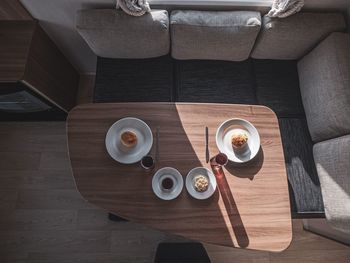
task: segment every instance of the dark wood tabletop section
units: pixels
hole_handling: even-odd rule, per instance
[[[220,245],[270,251],[280,251],[289,247],[292,237],[290,206],[286,171],[278,122],[274,113],[268,108],[261,106],[217,104],[167,103],[117,103],[115,104],[88,104],[76,107],[69,114],[67,126],[69,152],[73,174],[79,191],[84,198],[91,203],[127,219],[167,232],[184,236],[190,239]],[[257,157],[249,163],[242,165],[229,164],[224,169],[224,176],[217,176],[218,189],[209,200],[195,200],[187,193],[185,186],[179,197],[171,201],[164,201],[157,198],[152,191],[151,182],[153,173],[146,174],[139,164],[126,165],[116,162],[108,155],[105,145],[105,136],[110,126],[116,121],[125,117],[135,117],[144,120],[154,133],[159,126],[159,158],[155,170],[162,167],[170,166],[179,170],[184,178],[192,168],[200,166],[211,168],[206,162],[205,149],[205,127],[209,127],[209,143],[210,157],[218,153],[215,141],[216,130],[223,121],[232,118],[243,118],[251,122],[258,129],[261,139],[261,149]],[[153,146],[151,153],[155,151]]]

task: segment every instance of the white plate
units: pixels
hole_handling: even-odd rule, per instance
[[[128,164],[135,163],[141,160],[144,156],[148,154],[151,149],[153,142],[153,137],[152,132],[148,125],[140,119],[128,117],[119,120],[112,125],[109,129],[106,136],[105,142],[107,150],[110,156],[117,161],[124,164]],[[123,146],[120,140],[121,134],[126,131],[131,131],[135,133],[138,138],[137,143],[134,147],[130,148]]]
[[[243,119],[236,118],[228,120],[221,124],[217,131],[216,136],[216,143],[219,151],[227,155],[229,160],[237,163],[241,163],[248,162],[256,156],[259,151],[260,147],[260,137],[258,132],[256,128],[249,122]],[[231,141],[232,135],[238,131],[243,131],[248,135],[247,148],[243,151],[234,151]]]
[[[153,177],[152,182],[152,187],[153,191],[160,199],[167,200],[171,200],[176,198],[181,192],[183,188],[183,180],[182,176],[179,171],[174,168],[169,167],[165,167],[158,170]],[[168,190],[163,188],[162,185],[162,181],[167,178],[169,178],[173,180],[174,184],[172,188]]]
[[[187,190],[191,196],[197,199],[204,200],[202,199],[207,199],[213,195],[216,189],[217,184],[216,179],[213,173],[208,169],[204,167],[199,167],[192,169],[188,174],[186,178],[186,186]],[[199,192],[195,190],[194,185],[194,179],[196,175],[201,175],[206,176],[209,182],[209,185],[207,190],[203,192]]]

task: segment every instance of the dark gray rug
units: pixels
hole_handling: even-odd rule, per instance
[[[297,117],[304,116],[304,111],[301,98],[299,86],[299,81],[297,69],[297,61],[263,60],[254,60],[254,67],[256,83],[256,95],[259,104],[267,106],[274,110],[278,117]]]
[[[168,102],[173,101],[173,60],[168,56],[149,59],[118,59],[98,58],[94,97],[94,102],[102,103],[103,102],[153,102],[157,101],[162,102]]]
[[[280,118],[279,121],[284,152],[291,197],[292,212],[297,212],[301,218],[306,213],[312,214],[323,213],[324,209],[320,184],[315,165],[313,155],[313,145],[307,126],[306,120],[301,118]]]
[[[184,102],[196,102],[219,103],[252,104],[257,104],[255,92],[255,82],[254,77],[253,64],[251,60],[247,60],[243,62],[209,61],[207,60],[191,60],[187,61],[176,61],[176,94],[177,101]]]

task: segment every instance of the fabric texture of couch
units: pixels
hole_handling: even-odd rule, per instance
[[[345,33],[332,33],[327,39],[322,42],[311,52],[302,59],[298,64],[298,68],[301,93],[304,107],[311,136],[313,141],[317,142],[345,135],[350,133],[350,39],[350,35]]]
[[[250,54],[261,26],[261,16],[259,12],[245,11],[172,11],[170,19],[171,43],[171,55],[176,59],[184,60],[195,59],[241,61],[246,60]]]
[[[350,135],[345,136],[325,141],[315,144],[313,150],[317,171],[319,176],[325,209],[326,218],[331,226],[343,232],[350,234]]]
[[[102,57],[115,58],[147,58],[156,57],[168,54],[170,49],[169,22],[168,12],[165,10],[152,10],[151,12],[139,17],[133,17],[121,11],[110,9],[90,9],[88,10],[82,10],[78,11],[76,21],[76,28],[80,34],[85,40],[95,54]]]
[[[267,59],[288,60],[299,59],[306,54],[320,42],[328,36],[331,32],[344,31],[346,28],[346,23],[343,15],[339,13],[298,13],[290,17],[281,19],[264,16],[262,20],[262,28],[257,40],[251,56],[256,59]]]

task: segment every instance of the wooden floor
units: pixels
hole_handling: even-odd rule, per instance
[[[186,241],[183,239],[171,236],[128,222],[110,222],[105,211],[100,210],[85,202],[76,190],[70,169],[67,152],[65,129],[65,122],[40,122],[35,123],[0,123],[0,263],[14,262],[29,263],[84,262],[95,263],[152,262],[157,244],[162,241]],[[206,245],[207,250],[212,262],[272,262],[350,262],[350,248],[302,230],[301,221],[293,221],[293,242],[289,249],[280,254],[242,250]]]

